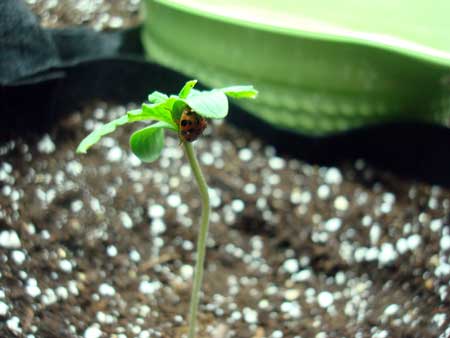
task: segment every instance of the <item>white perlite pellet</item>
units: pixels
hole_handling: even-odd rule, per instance
[[[3,247],[7,249],[13,249],[20,248],[21,246],[21,242],[19,237],[16,231],[12,230],[5,230],[0,233],[0,247]]]

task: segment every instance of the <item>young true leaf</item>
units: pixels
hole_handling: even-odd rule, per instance
[[[250,85],[241,85],[237,86],[234,86],[218,89],[223,92],[227,95],[227,96],[238,99],[243,98],[255,98],[258,93],[258,91],[254,89],[254,87]]]
[[[164,129],[177,130],[172,125],[165,122],[157,122],[147,127],[137,131],[131,135],[130,140],[130,145],[132,150],[134,154],[144,162],[151,162],[157,159],[161,152],[164,145]]]
[[[76,150],[77,153],[86,153],[88,149],[99,141],[102,137],[115,131],[117,127],[125,124],[141,120],[144,120],[138,114],[141,110],[135,110],[128,113],[128,114],[121,117],[101,126],[92,132],[86,137],[82,141],[79,145]]]
[[[219,119],[224,118],[228,113],[228,102],[227,98],[223,92],[219,90],[212,90],[210,91],[205,91],[197,92],[193,95],[188,96],[184,101],[198,114],[206,118]]]
[[[171,111],[173,121],[178,121],[182,118],[181,117],[182,112],[187,105],[185,101],[180,99],[177,99],[174,103],[172,107],[172,113]]]
[[[164,122],[166,128],[172,129],[178,131],[178,122],[183,110],[187,105],[198,114],[206,118],[211,118],[215,119],[224,118],[228,112],[228,101],[226,95],[235,98],[254,98],[258,92],[251,86],[234,86],[208,91],[200,91],[193,88],[196,84],[198,80],[190,80],[184,85],[178,96],[174,95],[170,97],[163,93],[155,91],[149,95],[148,99],[151,104],[143,104],[142,108],[128,112],[126,116],[123,116],[104,125],[94,131],[81,141],[77,149],[77,153],[84,153],[104,136],[115,131],[116,127],[132,122],[144,120],[154,120]],[[154,128],[152,124],[150,129]]]
[[[148,101],[152,104],[157,104],[165,102],[168,98],[169,97],[165,94],[157,91],[153,91],[148,97]]]
[[[197,82],[197,80],[191,80],[187,82],[186,83],[183,87],[178,95],[181,99],[184,99],[188,97],[191,90],[196,84]]]
[[[163,102],[159,104],[152,105],[144,104],[142,105],[142,109],[141,116],[152,120],[163,121],[176,127],[175,123],[173,121],[171,112],[173,103],[176,99],[172,98],[168,98]]]

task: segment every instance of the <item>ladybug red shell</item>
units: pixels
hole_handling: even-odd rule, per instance
[[[179,134],[182,141],[192,142],[196,140],[200,136],[201,136],[203,132],[207,126],[207,122],[206,119],[194,112],[191,108],[188,107],[183,110],[179,123],[180,134]]]

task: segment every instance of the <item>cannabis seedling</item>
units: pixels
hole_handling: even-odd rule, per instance
[[[84,153],[104,136],[113,132],[119,126],[129,123],[146,120],[157,121],[140,130],[133,133],[130,138],[131,151],[144,162],[152,162],[158,158],[164,145],[164,129],[177,132],[198,186],[201,197],[202,207],[200,226],[197,244],[196,263],[190,304],[189,323],[189,338],[195,338],[198,303],[203,274],[206,244],[210,213],[210,204],[207,184],[203,175],[191,143],[201,135],[207,124],[205,119],[223,119],[228,113],[228,97],[237,98],[255,98],[258,92],[251,86],[235,86],[207,91],[200,91],[193,88],[196,84],[196,79],[187,82],[178,94],[169,96],[157,91],[151,93],[148,97],[148,103],[143,103],[141,109],[129,111],[125,115],[98,128],[81,141],[77,149],[77,153]]]

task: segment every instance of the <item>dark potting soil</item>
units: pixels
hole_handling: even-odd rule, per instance
[[[205,136],[194,143],[210,186],[213,209],[200,318],[200,337],[439,337],[447,337],[449,321],[450,232],[449,227],[450,190],[406,180],[370,167],[362,160],[336,167],[318,167],[290,158],[277,156],[274,148],[249,134],[223,123],[210,123]],[[185,334],[200,203],[197,191],[176,134],[166,134],[166,147],[158,162],[143,165],[128,149],[128,136],[137,126],[122,127],[83,156],[73,154],[77,144],[93,128],[122,114],[129,108],[96,103],[67,117],[48,134],[13,140],[1,146],[0,183],[0,337],[180,337]]]
[[[374,337],[448,337],[450,333],[450,233],[449,228],[450,190],[406,179],[372,167],[363,160],[343,163],[338,167],[321,167],[278,154],[273,147],[246,131],[236,129],[225,123],[210,123],[205,136],[194,143],[210,186],[213,209],[199,322],[199,337],[280,338]],[[168,133],[162,157],[155,163],[143,164],[129,152],[128,138],[137,125],[121,128],[83,156],[73,154],[81,139],[95,127],[124,113],[130,108],[95,102],[65,118],[47,134],[13,138],[0,146],[0,337],[115,337],[182,337],[187,330],[187,317],[200,203],[197,190],[176,135]],[[136,24],[139,1],[81,1],[27,0],[47,28],[81,23],[101,30]]]
[[[139,23],[139,14],[140,0],[113,0],[115,1],[102,0],[24,0],[36,15],[39,19],[42,26],[50,28],[61,28],[69,26],[85,26],[90,27],[96,30],[107,30],[133,26]]]

